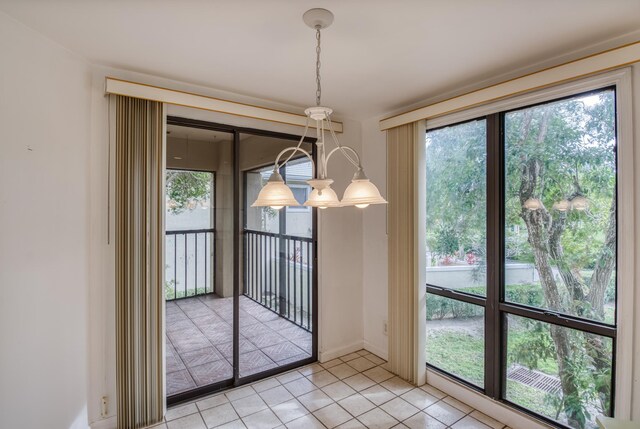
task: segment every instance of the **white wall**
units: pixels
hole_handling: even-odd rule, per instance
[[[34,428],[38,427],[75,428],[86,427],[87,388],[88,246],[88,148],[90,120],[89,68],[83,60],[0,12],[0,232],[0,428]]]

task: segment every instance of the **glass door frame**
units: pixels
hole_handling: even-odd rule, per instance
[[[239,332],[240,315],[239,300],[242,288],[240,278],[240,265],[243,249],[244,205],[241,199],[241,191],[240,186],[243,173],[240,168],[240,134],[245,134],[287,140],[291,140],[293,147],[300,140],[300,136],[291,134],[223,124],[175,116],[166,116],[166,124],[228,133],[233,135],[232,151],[233,155],[233,211],[234,215],[233,226],[233,246],[234,250],[233,263],[233,374],[232,378],[166,397],[167,407],[226,389],[243,385],[318,361],[318,258],[317,254],[318,244],[317,209],[312,207],[312,241],[313,255],[312,278],[312,352],[309,358],[294,362],[244,377],[240,377],[239,346],[240,330]],[[315,143],[317,139],[310,137],[306,137],[303,142],[312,144],[311,158],[316,162],[317,152]]]

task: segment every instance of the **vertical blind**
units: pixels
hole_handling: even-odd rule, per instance
[[[164,409],[163,316],[164,218],[163,202],[164,186],[164,148],[163,141],[164,115],[162,103],[120,96],[116,96],[116,340],[117,412],[118,428],[141,428],[162,420]]]

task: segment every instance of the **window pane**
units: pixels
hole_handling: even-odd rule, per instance
[[[427,271],[426,280],[428,284],[467,292],[484,296],[486,292],[485,256],[486,252],[486,120],[478,120],[426,132],[426,184]]]
[[[554,310],[577,316],[614,324],[615,314],[616,256],[616,174],[615,95],[613,89],[598,92],[511,112],[505,115],[505,213],[506,297],[508,301]]]
[[[246,229],[254,231],[259,231],[273,233],[279,233],[280,215],[280,211],[269,207],[250,207],[257,198],[261,190],[266,184],[272,174],[273,166],[247,171],[244,177],[246,182],[245,186],[246,192],[245,196],[246,218]]]
[[[173,170],[166,170],[166,231],[213,228],[213,213],[215,204],[212,200],[214,183],[212,172]]]
[[[312,164],[306,157],[296,160],[291,161],[285,166],[286,181],[293,192],[294,196],[301,206],[295,206],[287,207],[286,220],[286,234],[303,237],[312,237],[312,211],[310,207],[303,206],[307,199],[312,188],[307,184],[307,180],[312,179]]]
[[[427,363],[480,387],[484,387],[484,308],[479,306],[427,293],[426,354]]]
[[[518,405],[574,428],[596,428],[595,416],[602,414],[610,415],[612,379],[612,353],[613,341],[609,338],[528,319],[513,315],[507,315],[507,374],[506,399]]]

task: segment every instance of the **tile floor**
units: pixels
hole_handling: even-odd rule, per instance
[[[470,429],[502,429],[506,426],[461,402],[428,385],[416,388],[387,371],[385,361],[366,351],[362,350],[322,364],[315,363],[286,373],[210,396],[195,402],[171,408],[167,411],[165,422],[152,427],[158,429],[252,428],[261,429],[282,428],[297,429],[332,428],[368,428],[385,429],[389,428]]]
[[[233,298],[220,298],[214,294],[166,302],[166,352],[167,394],[171,395],[227,379],[232,378]],[[311,334],[259,304],[241,295],[240,300],[240,377],[247,376],[289,363],[311,357],[312,338]]]

